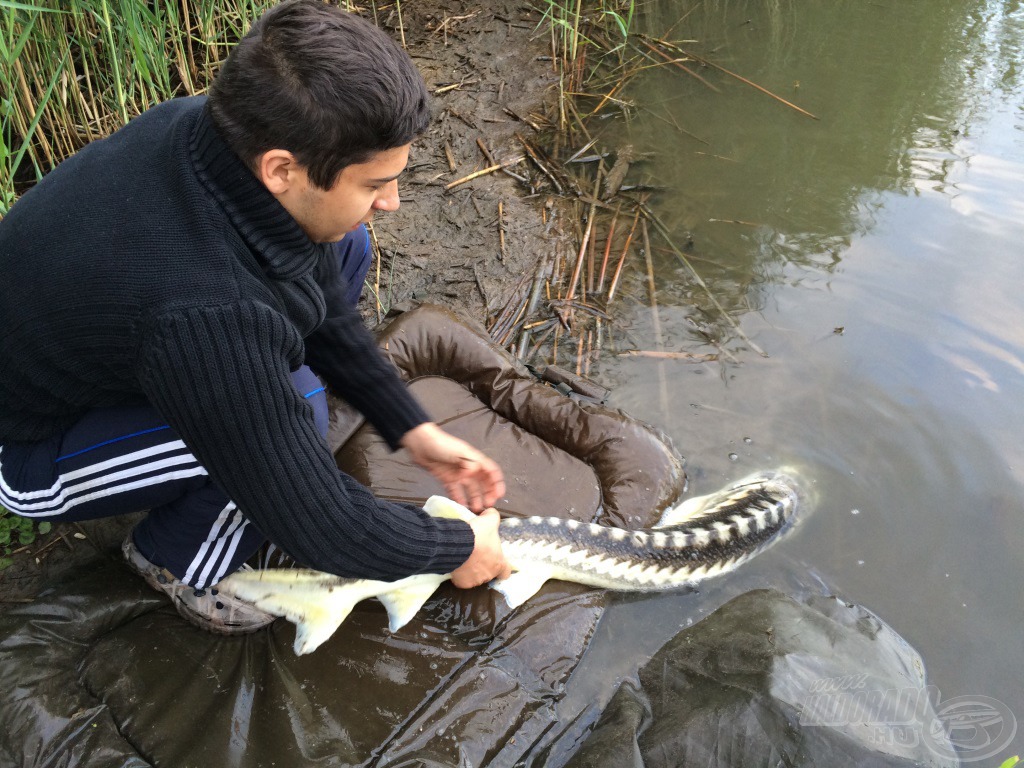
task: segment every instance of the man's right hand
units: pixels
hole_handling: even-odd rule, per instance
[[[498,530],[500,519],[499,513],[493,508],[487,508],[472,520],[467,521],[473,530],[475,537],[475,545],[472,553],[463,565],[451,573],[452,584],[460,588],[470,588],[486,583],[495,578],[508,578],[511,574],[511,567],[503,555]]]

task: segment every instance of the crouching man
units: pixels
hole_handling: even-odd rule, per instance
[[[181,98],[156,106],[105,140],[94,142],[58,167],[18,201],[0,225],[0,503],[18,515],[49,521],[77,521],[149,509],[149,513],[123,544],[129,565],[172,598],[180,613],[199,626],[226,633],[254,631],[274,618],[215,589],[218,581],[238,569],[267,538],[305,566],[344,576],[392,580],[421,572],[452,573],[455,585],[468,588],[509,572],[499,543],[494,502],[505,493],[501,471],[491,459],[433,424],[380,353],[354,308],[370,261],[365,225],[377,213],[399,207],[398,179],[408,161],[410,144],[428,125],[428,93],[411,60],[388,36],[370,24],[316,0],[290,0],[268,11],[232,52],[206,97]],[[327,422],[324,384],[361,411],[395,450],[401,447],[479,515],[472,524],[431,518],[417,507],[383,501],[337,469],[324,438]]]

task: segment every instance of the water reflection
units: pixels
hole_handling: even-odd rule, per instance
[[[723,91],[717,94],[674,68],[657,69],[639,83],[633,99],[667,119],[645,119],[643,111],[629,123],[628,138],[643,151],[657,152],[657,161],[648,167],[654,184],[672,189],[659,203],[679,243],[692,237],[703,277],[713,281],[721,300],[738,312],[747,309],[749,281],[778,280],[778,272],[762,265],[775,260],[827,271],[834,269],[852,237],[874,230],[887,193],[913,194],[924,188],[957,195],[947,179],[955,166],[967,160],[962,142],[969,135],[981,104],[994,88],[1009,93],[1020,86],[1020,11],[1018,3],[953,2],[801,3],[671,2],[660,0],[644,18],[645,32],[657,38],[670,28],[690,40],[684,47],[725,67],[820,116],[815,122],[735,79],[708,67],[699,74]],[[672,122],[707,141],[707,146],[667,127]]]
[[[671,37],[693,40],[683,45],[819,116],[817,122],[714,69],[699,70],[721,93],[674,69],[651,70],[628,97],[643,106],[625,120],[604,124],[604,141],[658,152],[657,161],[642,167],[654,183],[668,188],[653,204],[678,243],[694,241],[686,254],[720,303],[770,358],[762,359],[748,348],[672,254],[653,242],[660,332],[665,349],[704,352],[714,338],[731,354],[707,365],[606,356],[597,374],[615,387],[615,404],[666,429],[690,459],[694,493],[703,493],[757,468],[795,463],[811,478],[821,504],[796,533],[735,580],[709,591],[712,604],[741,589],[766,583],[832,590],[877,612],[918,648],[944,698],[975,693],[1000,699],[1024,722],[1024,650],[1020,552],[1024,551],[1024,447],[1019,438],[1024,398],[1024,264],[1018,255],[1024,236],[1024,6],[1011,0],[701,2],[655,0],[644,19],[645,31],[658,38],[681,19]],[[707,595],[621,607],[626,626],[644,625],[647,646],[710,608]],[[638,300],[617,302],[615,350],[652,346],[656,330],[650,308]],[[630,294],[645,297],[639,273]],[[707,145],[671,128],[673,120]]]

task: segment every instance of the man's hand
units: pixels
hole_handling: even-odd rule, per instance
[[[498,529],[500,517],[495,509],[489,507],[468,523],[475,533],[475,544],[473,552],[466,562],[451,574],[451,580],[457,588],[471,588],[485,583],[494,578],[508,578],[511,574],[511,569],[502,552]]]
[[[426,422],[408,431],[401,439],[401,445],[408,450],[413,461],[426,469],[444,485],[450,498],[477,513],[493,504],[506,493],[503,475],[496,463],[464,441],[449,434],[435,424]]]

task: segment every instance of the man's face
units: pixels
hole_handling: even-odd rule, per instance
[[[298,185],[288,202],[282,201],[310,239],[316,242],[337,242],[361,223],[368,223],[376,211],[393,211],[398,209],[400,204],[397,179],[407,166],[410,149],[409,144],[376,153],[368,162],[346,166],[330,190],[319,189],[310,184],[305,171],[301,171]]]

